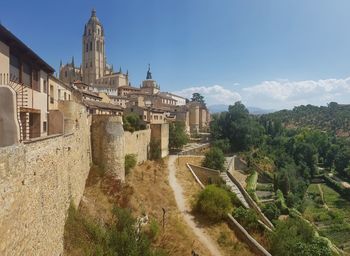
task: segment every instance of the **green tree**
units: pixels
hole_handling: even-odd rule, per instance
[[[192,96],[191,101],[194,102],[198,102],[204,105],[205,105],[204,97],[199,93],[193,93]]]
[[[146,127],[142,120],[140,118],[136,113],[130,113],[124,116],[123,117],[123,127],[125,131],[129,131],[132,132],[140,130],[147,128]]]
[[[266,217],[270,219],[271,221],[274,220],[278,219],[278,218],[281,214],[280,210],[279,209],[276,205],[275,203],[269,203],[265,205],[264,205],[262,210]]]
[[[169,124],[169,148],[174,149],[178,149],[183,147],[189,140],[188,136],[186,133],[186,127],[184,122],[178,121],[176,121]]]
[[[284,221],[278,221],[274,232],[270,233],[269,239],[271,247],[271,254],[278,256],[292,256],[296,255],[307,256],[315,255],[322,256],[331,256],[332,254],[330,249],[326,243],[315,237],[313,227],[301,219],[295,218],[289,218]]]
[[[249,112],[245,106],[240,102],[236,102],[235,104],[229,107],[228,112],[223,112],[215,116],[212,121],[210,126],[213,138],[217,140],[224,139],[228,139],[230,143],[231,147],[233,151],[245,150],[262,142],[263,128],[257,121],[255,118],[249,115]]]
[[[202,166],[213,169],[223,171],[224,169],[225,157],[223,153],[220,149],[216,147],[212,147],[205,155],[205,157],[202,163]]]
[[[350,150],[349,148],[347,149],[340,150],[340,151],[336,156],[334,161],[335,163],[335,167],[336,171],[342,174],[348,174],[346,173],[346,169],[350,164]]]
[[[229,153],[230,151],[230,143],[228,139],[218,139],[220,140],[216,140],[212,142],[212,144],[213,146],[218,148],[222,150],[225,153]]]
[[[251,209],[246,209],[241,206],[237,208],[236,208],[233,213],[233,217],[236,218],[239,223],[244,227],[250,231],[257,231],[259,228],[258,218],[255,212]]]
[[[203,214],[208,218],[213,221],[218,221],[226,217],[226,215],[232,211],[231,198],[229,194],[226,190],[215,185],[208,185],[205,189],[200,192],[198,196],[196,201],[195,210]]]

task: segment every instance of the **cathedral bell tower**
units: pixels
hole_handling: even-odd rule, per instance
[[[105,51],[104,32],[103,27],[96,15],[96,11],[97,10],[93,9],[89,20],[85,26],[83,35],[82,40],[82,64],[83,78],[83,82],[87,84],[94,84],[97,79],[105,75],[105,70],[106,65],[105,60]]]

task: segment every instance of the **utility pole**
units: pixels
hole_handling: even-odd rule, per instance
[[[162,221],[163,233],[165,229],[165,219],[166,209],[162,207],[163,215]]]

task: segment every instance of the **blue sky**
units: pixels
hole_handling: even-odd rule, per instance
[[[35,0],[31,1],[8,1],[1,3],[0,22],[27,44],[57,70],[61,58],[66,63],[74,54],[76,63],[81,63],[81,39],[84,25],[87,21],[94,6],[97,11],[97,15],[105,27],[107,61],[116,68],[128,69],[132,84],[138,86],[146,74],[147,64],[151,63],[153,74],[163,90],[176,92],[188,97],[193,91],[199,91],[207,98],[208,104],[231,104],[238,99],[247,105],[273,109],[290,108],[296,105],[309,103],[319,105],[332,101],[343,103],[350,103],[350,1],[346,0],[181,0],[167,0],[89,1],[68,0],[52,1]]]

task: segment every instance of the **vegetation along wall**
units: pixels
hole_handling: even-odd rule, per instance
[[[125,154],[135,154],[137,159],[137,163],[141,163],[147,160],[150,146],[151,133],[151,129],[146,129],[144,130],[136,131],[131,133],[126,131],[124,134],[125,136]]]

